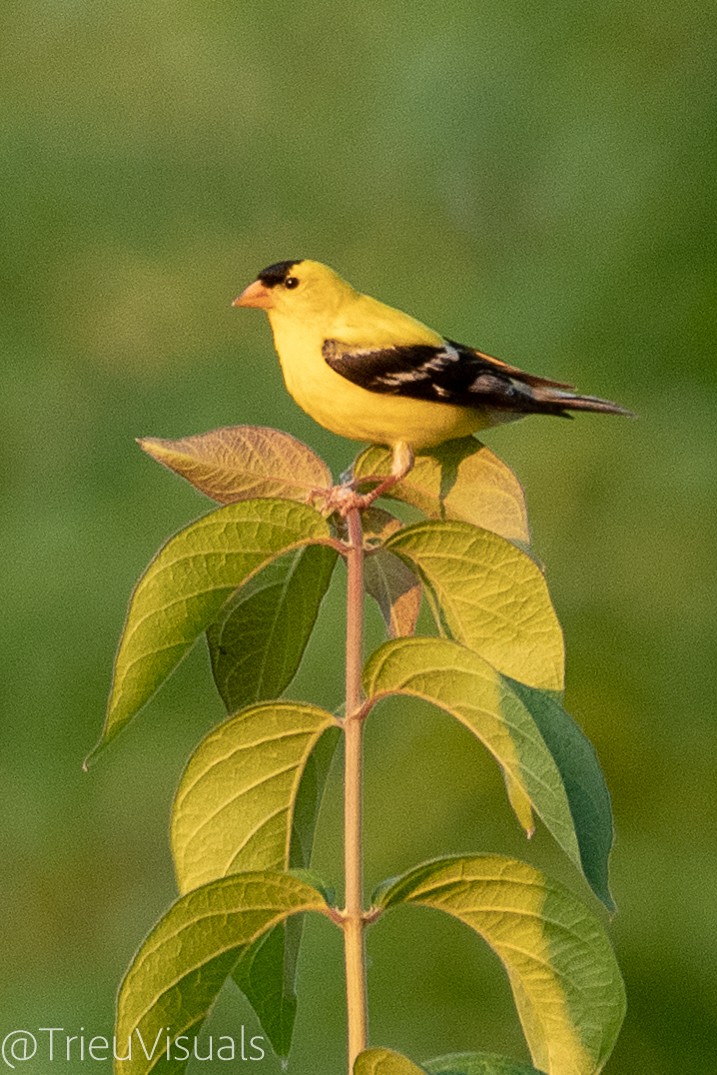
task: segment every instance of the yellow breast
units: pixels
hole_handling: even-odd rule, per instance
[[[446,440],[468,435],[492,423],[488,414],[469,408],[372,392],[352,383],[333,370],[323,358],[322,343],[327,337],[361,345],[349,337],[356,331],[348,319],[321,331],[291,318],[270,317],[275,343],[287,389],[296,402],[317,422],[334,433],[355,440],[392,446],[403,440],[417,450],[433,446]],[[372,322],[372,346],[390,346],[396,343],[395,324],[388,325],[375,339],[374,329],[381,328]],[[440,337],[414,321],[415,339],[402,339],[403,343],[441,342]]]

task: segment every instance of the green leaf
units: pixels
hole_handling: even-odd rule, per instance
[[[441,910],[459,919],[483,937],[505,965],[534,1066],[550,1075],[594,1075],[602,1069],[613,1047],[625,1012],[624,988],[611,946],[600,922],[565,888],[526,864],[502,856],[484,855],[472,857],[456,857],[421,865],[382,889],[378,906],[388,908],[401,904],[417,904]]]
[[[297,913],[312,911],[325,914],[328,906],[321,894],[308,884],[286,874],[261,872],[226,877],[190,892],[175,903],[147,937],[126,974],[119,993],[116,1032],[119,1047],[124,1053],[126,1041],[133,1040],[131,1059],[116,1063],[115,1070],[122,1075],[146,1075],[159,1065],[163,1075],[178,1075],[187,1068],[177,1041],[184,1034],[190,1039],[196,1035],[241,954],[276,924]],[[140,1046],[140,1034],[150,1056]],[[160,1041],[158,1049],[152,1053],[153,1042]]]
[[[231,712],[259,700],[279,697],[289,685],[298,669],[331,578],[337,555],[333,547],[314,545],[296,550],[271,562],[249,580],[223,608],[219,616],[206,631],[214,679],[227,710]]]
[[[152,561],[134,590],[115,662],[114,676],[103,736],[90,757],[117,734],[146,703],[215,618],[230,595],[265,563],[290,549],[312,543],[328,542],[328,524],[314,509],[287,501],[256,500],[227,505],[200,519],[169,540]]]
[[[366,591],[377,603],[391,638],[397,638],[413,635],[420,610],[422,587],[415,575],[398,557],[384,549],[378,549],[365,560],[364,574]]]
[[[306,502],[316,489],[322,489],[332,484],[331,473],[321,459],[305,445],[286,433],[266,427],[237,426],[217,429],[204,434],[175,440],[144,438],[138,440],[140,447],[156,460],[183,477],[207,496],[223,504],[254,498],[279,498]]]
[[[612,848],[614,832],[610,797],[594,747],[572,718],[552,696],[510,680],[510,685],[532,716],[560,772],[567,796],[577,836],[583,873],[596,894],[610,912],[615,910],[615,905],[609,890],[609,856]]]
[[[293,918],[275,927],[266,937],[266,947],[255,956],[254,949],[262,945],[263,938],[241,957],[233,973],[233,978],[252,1005],[277,1055],[287,1057],[290,1051],[296,1011],[296,979],[303,924],[302,918]],[[293,806],[288,863],[293,876],[301,876],[325,895],[327,902],[334,903],[334,894],[308,871],[312,854],[314,834],[326,782],[340,734],[338,727],[329,727],[320,737],[306,760]]]
[[[171,827],[172,847],[180,892],[185,892],[211,880],[242,870],[308,868],[316,821],[327,774],[338,737],[337,722],[332,715],[314,706],[277,702],[252,706],[220,725],[202,741],[188,763],[175,798]],[[296,1009],[295,979],[302,923],[295,919],[275,926],[242,954],[232,975],[252,1005],[275,1051],[281,1056],[289,1055]]]
[[[424,1063],[427,1075],[545,1075],[533,1067],[493,1053],[483,1052],[474,1053],[450,1054]]]
[[[560,692],[564,682],[564,652],[562,632],[551,602],[543,573],[531,558],[504,538],[463,522],[421,522],[402,529],[388,539],[385,547],[398,555],[421,575],[438,620],[455,639],[477,652],[502,673],[530,686]]]
[[[180,782],[172,811],[171,842],[180,892],[185,892],[227,874],[260,869],[286,869],[289,865],[293,809],[304,767],[322,734],[337,725],[336,717],[315,706],[277,701],[249,706],[211,731],[194,751]],[[306,861],[290,865],[307,866]]]
[[[328,775],[338,742],[340,733],[338,726],[329,729],[320,737],[306,760],[294,803],[288,866],[293,869],[309,868],[313,846],[314,830]]]
[[[412,505],[431,518],[461,520],[494,532],[511,541],[529,544],[530,538],[524,495],[522,486],[510,468],[491,451],[472,437],[448,442],[416,456],[414,466],[407,476],[385,495]],[[361,478],[375,475],[384,476],[391,472],[392,453],[384,448],[372,445],[358,457],[353,469],[354,477]]]
[[[532,804],[558,843],[579,867],[580,859],[577,840],[567,798],[560,773],[528,709],[512,690],[506,680],[474,652],[447,639],[416,638],[389,642],[380,647],[367,662],[364,678],[364,688],[368,698],[398,693],[420,698],[442,708],[456,718],[484,744],[501,766],[509,786]],[[530,832],[525,816],[517,811],[519,819]]]
[[[372,1048],[360,1054],[354,1065],[354,1075],[544,1075],[535,1068],[492,1053],[484,1052],[453,1054],[437,1058],[423,1063],[420,1067],[401,1054],[385,1048]]]
[[[275,1053],[282,1058],[289,1057],[297,1009],[296,975],[303,923],[301,917],[294,917],[273,927],[243,952],[232,972],[233,980],[252,1006]]]
[[[353,1069],[353,1075],[425,1075],[424,1069],[418,1066],[404,1056],[392,1050],[381,1048],[372,1048],[361,1053],[356,1059]]]
[[[402,560],[382,547],[386,539],[401,528],[402,522],[391,513],[374,506],[366,510],[362,516],[364,535],[364,543],[368,551],[364,565],[364,581],[366,592],[377,604],[384,620],[390,637],[406,637],[414,634],[421,604],[422,586],[415,574]]]

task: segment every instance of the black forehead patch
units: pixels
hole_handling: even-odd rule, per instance
[[[299,264],[302,259],[282,261],[271,265],[261,271],[256,278],[268,287],[273,287],[283,283],[289,274],[292,267]]]

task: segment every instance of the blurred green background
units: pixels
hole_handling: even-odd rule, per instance
[[[619,400],[640,413],[636,422],[585,416],[573,424],[531,419],[487,438],[526,485],[535,538],[567,636],[569,708],[596,744],[612,792],[617,828],[612,885],[621,910],[610,928],[627,983],[630,1011],[607,1075],[717,1071],[717,881],[715,773],[715,300],[716,14],[712,0],[610,0],[594,3],[449,0],[442,4],[287,2],[4,0],[0,17],[0,219],[2,226],[2,658],[0,1030],[51,1025],[108,1033],[117,984],[138,943],[175,896],[167,835],[170,802],[185,756],[221,713],[200,646],[115,747],[86,775],[79,763],[100,732],[113,655],[132,583],[162,540],[210,505],[139,452],[135,435],[181,436],[236,422],[276,425],[311,443],[339,472],[356,449],[313,425],[286,397],[263,317],[229,308],[234,295],[270,261],[306,256],[327,260],[355,284],[450,334],[525,367]],[[549,868],[589,902],[592,896],[542,832],[527,846],[509,814],[497,769],[448,717],[395,705],[368,725],[367,878],[369,885],[426,857],[451,851],[504,850]],[[443,917],[407,910],[388,917],[370,935],[371,1040],[404,1050],[418,1060],[449,1051],[488,1048],[526,1058],[508,987],[492,954]],[[341,952],[330,926],[309,927],[292,1075],[341,1071],[344,1055]],[[292,693],[335,706],[340,695],[340,584]],[[339,822],[335,780],[323,813],[315,864],[337,878]],[[211,1018],[215,1032],[254,1020],[229,992]],[[255,1069],[274,1075],[280,1065],[269,1058]],[[55,1067],[87,1072],[88,1061]],[[23,1066],[46,1075],[46,1061]]]

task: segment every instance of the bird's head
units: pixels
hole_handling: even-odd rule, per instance
[[[262,270],[255,281],[246,288],[233,302],[233,306],[254,307],[266,310],[271,320],[276,316],[288,316],[301,319],[309,319],[328,315],[334,312],[345,299],[355,294],[354,289],[327,266],[315,261],[305,259],[279,262]]]

